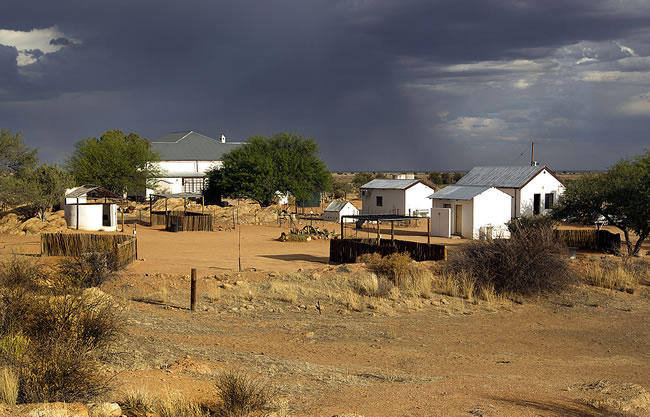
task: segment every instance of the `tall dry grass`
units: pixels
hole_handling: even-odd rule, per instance
[[[19,381],[18,376],[14,371],[7,367],[3,367],[0,371],[0,402],[1,402],[7,405],[12,406],[16,404],[18,396]]]
[[[624,259],[623,261],[603,259],[599,262],[590,263],[585,269],[583,273],[583,278],[588,284],[604,288],[616,290],[631,293],[636,292],[640,284],[646,281],[650,275],[650,264],[641,260]]]

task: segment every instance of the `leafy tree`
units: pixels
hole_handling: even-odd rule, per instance
[[[76,143],[75,150],[68,161],[68,169],[78,184],[92,184],[102,186],[116,193],[133,192],[140,191],[152,186],[154,179],[160,175],[157,164],[159,157],[151,148],[151,142],[135,133],[124,134],[121,130],[111,130],[106,132],[99,138],[87,138]]]
[[[219,189],[224,196],[236,198],[244,197],[252,199],[264,206],[272,204],[278,191],[282,193],[290,192],[299,201],[309,200],[315,191],[328,191],[331,187],[331,175],[325,164],[318,157],[318,145],[311,139],[304,139],[300,136],[292,133],[281,133],[268,138],[258,136],[250,138],[246,144],[224,155],[222,170],[215,167],[208,174],[208,186],[204,193],[208,196],[213,196]]]
[[[442,184],[442,175],[439,173],[441,172],[430,172],[428,175],[428,177],[429,181],[433,184]]]
[[[36,214],[44,221],[46,211],[59,202],[63,196],[66,188],[70,183],[70,176],[56,165],[43,164],[37,167],[37,149],[32,149],[23,143],[20,134],[12,135],[8,130],[0,130],[0,200],[3,205],[13,207],[20,206],[20,211],[30,217]]]
[[[24,190],[24,200],[31,213],[38,214],[39,218],[44,221],[47,210],[56,205],[61,201],[66,189],[71,185],[72,181],[71,176],[57,165],[49,165],[44,163],[35,169],[29,172],[25,175],[23,180]]]
[[[650,233],[650,149],[643,155],[637,156],[634,160],[622,159],[603,174],[591,174],[585,175],[574,181],[567,183],[566,190],[553,210],[553,216],[558,219],[567,219],[591,222],[602,216],[612,225],[620,229],[625,237],[628,255],[633,256],[638,254],[644,241]],[[638,240],[634,246],[630,239],[630,232],[637,234]]]
[[[38,149],[31,149],[26,145],[22,141],[20,132],[14,135],[9,131],[4,129],[0,129],[0,175],[4,176],[13,174],[17,174],[28,169],[34,168],[38,161],[37,156]]]
[[[442,180],[442,184],[451,184],[453,180],[452,174],[445,172],[441,174]]]
[[[334,181],[332,185],[332,189],[334,190],[334,197],[337,198],[347,198],[347,194],[352,192],[353,190],[353,186],[351,183],[343,181]]]
[[[464,175],[465,174],[457,172],[455,173],[454,173],[452,178],[454,183],[458,182]]]

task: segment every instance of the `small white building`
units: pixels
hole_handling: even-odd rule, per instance
[[[72,228],[77,230],[96,231],[116,231],[118,228],[117,211],[117,205],[114,200],[121,198],[120,196],[102,187],[91,185],[85,185],[79,187],[67,190],[64,199],[64,216],[68,228]]]
[[[358,215],[359,211],[353,204],[347,201],[341,200],[336,201],[332,201],[323,212],[323,220],[337,222],[341,222],[341,217],[345,215]],[[352,218],[347,218],[343,220],[347,223],[356,221]]]
[[[512,198],[507,194],[493,187],[450,185],[429,196],[432,204],[431,217],[431,236],[448,237],[456,235],[471,239],[509,237],[509,233],[506,224],[510,219],[511,202]]]
[[[362,200],[362,214],[392,214],[414,216],[428,217],[430,213],[431,202],[427,199],[435,190],[417,179],[375,179],[360,187]]]
[[[242,143],[234,142],[227,142],[224,135],[218,140],[193,131],[184,131],[171,133],[152,142],[152,150],[158,153],[161,158],[159,164],[162,174],[157,180],[154,190],[147,190],[147,196],[154,193],[167,194],[191,193],[200,194],[205,186],[206,172],[213,167],[221,168],[224,155],[242,145]]]
[[[550,169],[545,166],[485,166],[481,167],[475,167],[455,184],[461,186],[475,186],[494,187],[504,192],[512,197],[511,206],[511,217],[516,218],[541,214],[546,214],[564,191],[564,185]]]

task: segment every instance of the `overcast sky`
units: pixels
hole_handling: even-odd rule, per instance
[[[215,138],[224,133],[230,142],[286,130],[316,139],[331,171],[464,170],[476,165],[523,165],[530,162],[530,141],[535,141],[535,160],[557,170],[605,169],[620,158],[638,155],[650,146],[650,1],[642,0],[417,0],[131,1],[20,1],[4,1],[0,8],[0,128],[23,132],[24,142],[39,148],[42,161],[63,162],[78,140],[112,129],[130,130],[152,140],[172,131],[194,130]]]

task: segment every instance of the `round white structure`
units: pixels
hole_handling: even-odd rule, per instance
[[[68,228],[90,231],[116,231],[118,223],[117,220],[117,204],[111,203],[80,203],[66,204],[64,210],[64,215]]]

